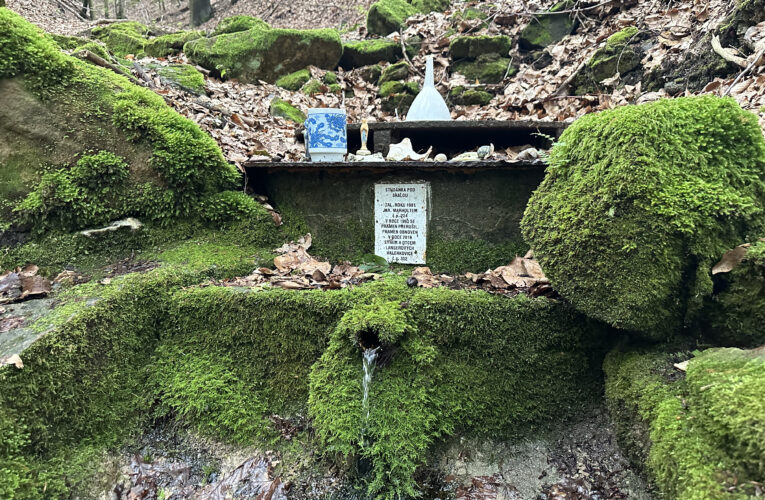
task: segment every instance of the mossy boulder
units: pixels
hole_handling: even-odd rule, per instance
[[[402,55],[401,45],[395,41],[385,40],[364,40],[345,43],[343,49],[343,54],[339,64],[343,69],[348,70],[378,63],[382,61],[393,63],[401,59]]]
[[[749,247],[738,247],[727,255],[735,255],[735,251],[742,253],[741,261],[730,270],[722,270],[713,276],[714,284],[714,294],[707,299],[702,317],[699,322],[699,327],[704,334],[720,345],[746,347],[765,345],[765,271],[765,241],[757,241]]]
[[[449,96],[452,103],[459,105],[476,105],[485,106],[492,100],[493,95],[485,90],[485,87],[469,88],[462,86],[458,86],[450,90]]]
[[[368,12],[366,23],[368,34],[373,35],[386,36],[391,33],[401,30],[407,18],[418,13],[418,9],[405,0],[380,0],[372,4]]]
[[[487,54],[494,53],[504,57],[509,53],[511,46],[511,39],[507,36],[502,35],[500,36],[462,36],[456,37],[450,42],[449,51],[452,59],[475,59],[482,55]]]
[[[308,69],[303,69],[287,75],[283,76],[276,80],[275,84],[280,87],[284,88],[291,91],[297,91],[307,83],[311,79],[311,75]]]
[[[161,221],[196,216],[197,199],[205,194],[236,186],[241,180],[234,167],[228,165],[215,141],[192,122],[169,108],[161,97],[106,69],[91,65],[63,53],[55,43],[38,29],[10,10],[0,11],[0,89],[8,104],[0,109],[0,164],[4,173],[0,186],[2,223],[43,231],[51,228],[72,230],[100,226],[129,215]],[[126,176],[107,173],[127,172]]]
[[[71,50],[71,54],[76,54],[83,51],[87,51],[92,53],[98,56],[107,61],[110,61],[111,57],[109,52],[104,44],[96,41],[88,41],[90,42],[78,46]]]
[[[126,21],[93,28],[91,32],[92,37],[104,42],[112,54],[122,57],[131,54],[137,56],[143,55],[145,46],[148,42],[149,31],[148,27],[138,22],[132,21]]]
[[[702,299],[712,293],[711,267],[726,251],[761,230],[765,205],[765,141],[755,115],[742,110],[732,98],[701,97],[664,100],[638,106],[628,106],[582,117],[566,130],[551,153],[547,176],[530,200],[522,222],[523,233],[557,291],[582,312],[614,326],[660,338],[674,333],[698,311]]]
[[[379,96],[389,96],[393,94],[397,94],[407,92],[416,96],[420,90],[420,86],[418,83],[414,82],[390,81],[392,82],[386,82],[379,87]]]
[[[65,50],[71,50],[83,45],[92,41],[91,39],[82,37],[75,36],[71,36],[55,34],[49,34],[57,44],[60,47]]]
[[[168,34],[154,38],[145,44],[144,50],[147,55],[154,57],[166,57],[170,55],[176,55],[180,53],[187,42],[204,37],[206,33],[199,31],[183,31],[176,33]]]
[[[496,84],[501,82],[506,76],[513,76],[517,71],[516,67],[511,66],[511,60],[508,58],[501,57],[496,54],[486,54],[479,57],[475,60],[466,60],[458,62],[452,65],[452,71],[463,75],[469,80],[487,84]]]
[[[365,82],[375,84],[378,82],[382,74],[382,67],[376,64],[374,65],[365,67],[360,70],[358,74]]]
[[[404,61],[387,66],[382,72],[378,84],[381,85],[388,81],[403,80],[408,77],[410,68],[408,63]]]
[[[606,45],[595,53],[587,63],[585,67],[575,79],[574,84],[578,95],[586,94],[596,89],[603,80],[612,77],[618,73],[623,76],[639,68],[642,56],[637,45],[639,30],[635,27],[628,27],[616,33],[607,39]]]
[[[535,17],[529,23],[522,31],[518,42],[521,49],[528,51],[538,49],[542,49],[550,45],[556,44],[566,36],[571,35],[575,30],[577,25],[576,22],[569,13],[553,14],[556,12],[566,10],[572,6],[574,2],[569,1],[565,1],[557,4],[551,9],[549,14]]]
[[[233,33],[250,30],[251,29],[267,29],[271,27],[264,21],[256,17],[244,15],[238,15],[222,19],[216,26],[213,32],[213,36],[217,36],[223,34]]]
[[[190,92],[201,95],[205,93],[205,80],[204,75],[191,65],[183,64],[171,64],[164,66],[159,66],[156,68],[160,78],[167,80],[171,84]]]
[[[191,61],[211,71],[216,75],[228,78],[235,78],[243,82],[255,83],[259,80],[274,82],[280,77],[294,72],[312,65],[324,69],[334,69],[342,56],[342,45],[337,31],[331,29],[301,30],[255,28],[249,30],[191,41],[185,45],[184,52]]]
[[[697,499],[725,498],[740,499],[752,498],[756,493],[754,484],[763,474],[763,434],[765,430],[765,410],[761,395],[765,388],[765,354],[764,350],[712,349],[696,353],[695,358],[687,351],[676,352],[674,346],[663,346],[652,351],[620,349],[608,354],[604,364],[606,379],[606,398],[619,443],[635,465],[645,470],[649,479],[657,485],[664,498]],[[684,378],[672,365],[690,359]]]
[[[286,101],[276,98],[274,98],[271,102],[269,107],[271,115],[277,117],[281,117],[292,121],[301,125],[305,120],[307,116],[301,111]]]

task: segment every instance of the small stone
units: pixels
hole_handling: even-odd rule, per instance
[[[447,161],[448,158],[447,157],[445,154],[441,153],[441,154],[436,155],[434,159],[437,162],[443,162]]]
[[[417,286],[418,285],[418,281],[417,279],[413,277],[409,277],[406,282],[408,287],[413,288]]]

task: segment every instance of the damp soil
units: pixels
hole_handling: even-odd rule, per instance
[[[585,500],[626,499],[649,500],[655,497],[650,488],[632,468],[618,447],[605,407],[593,406],[583,411],[574,419],[539,431],[534,437],[510,442],[482,442],[458,438],[444,444],[435,452],[430,465],[420,471],[417,478],[423,500],[551,500],[556,499]],[[254,498],[270,500],[366,500],[358,481],[342,469],[324,462],[305,435],[280,450],[265,450],[224,445],[195,435],[172,421],[162,421],[129,446],[110,456],[101,467],[100,476],[110,478],[102,485],[101,496],[116,499],[183,499]]]

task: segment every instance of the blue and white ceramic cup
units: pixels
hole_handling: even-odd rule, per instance
[[[346,110],[342,109],[324,108],[310,108],[304,125],[305,129],[308,153],[312,161],[319,162],[344,161],[344,157],[347,152]]]

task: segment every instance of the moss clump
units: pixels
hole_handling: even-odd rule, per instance
[[[501,244],[496,244],[481,240],[471,239],[443,240],[429,239],[427,250],[428,264],[434,272],[442,273],[461,274],[468,272],[478,273],[508,264],[514,256],[525,255],[529,249],[527,244],[519,238],[517,240]]]
[[[193,66],[185,64],[173,64],[169,65],[157,66],[157,73],[163,78],[169,81],[173,84],[183,89],[200,95],[205,93],[205,80],[204,75]]]
[[[401,45],[394,41],[384,39],[380,40],[366,40],[349,42],[343,45],[343,55],[339,63],[341,67],[347,70],[374,64],[384,61],[393,63],[401,59],[402,55]]]
[[[449,96],[452,103],[459,105],[476,105],[485,106],[492,100],[493,95],[486,91],[484,87],[474,88],[466,88],[462,86],[458,86],[450,90]]]
[[[499,57],[495,54],[481,55],[476,61],[463,61],[456,63],[452,66],[452,70],[463,75],[469,80],[489,84],[494,84],[499,83],[504,79],[506,74],[509,77],[514,75],[518,70],[511,65],[511,59]]]
[[[542,49],[550,45],[557,43],[575,31],[577,24],[570,14],[566,13],[549,14],[532,19],[527,26],[521,33],[519,40],[519,45],[521,49],[529,51],[538,49]],[[568,9],[573,6],[574,2],[567,0],[555,5],[550,11],[550,13]]]
[[[629,106],[583,117],[566,130],[552,152],[546,177],[529,202],[522,224],[523,232],[557,290],[580,310],[617,327],[661,337],[677,330],[696,310],[702,297],[712,294],[711,267],[727,249],[738,244],[761,225],[765,200],[765,140],[753,114],[741,110],[732,99],[702,97],[665,100],[638,106]]]
[[[477,59],[480,55],[494,53],[504,57],[509,53],[511,46],[511,41],[509,37],[503,35],[501,36],[465,36],[455,37],[451,42],[449,48],[450,55],[454,59]]]
[[[145,53],[150,56],[159,58],[179,54],[187,42],[204,37],[206,33],[199,31],[181,31],[181,32],[165,35],[152,39],[144,45],[144,49]]]
[[[294,72],[312,65],[324,69],[335,69],[342,54],[342,44],[336,30],[328,29],[306,30],[271,29],[259,27],[244,31],[191,41],[184,46],[184,52],[192,62],[212,71],[218,76],[238,79],[243,82],[251,83],[260,80],[274,82],[280,77]]]
[[[143,55],[145,46],[148,41],[146,37],[149,33],[149,28],[140,23],[133,21],[128,21],[97,27],[92,29],[91,34],[93,37],[104,42],[112,53],[119,57],[123,57],[130,54],[137,56]]]
[[[246,31],[253,29],[268,29],[271,27],[264,21],[255,17],[244,15],[239,15],[225,18],[219,22],[213,32],[213,36],[224,34]]]
[[[624,75],[640,67],[641,56],[636,48],[627,45],[638,37],[639,31],[637,27],[628,27],[614,34],[608,38],[605,46],[597,51],[587,63],[586,68],[577,77],[574,84],[577,88],[576,93],[580,95],[591,92],[599,86],[602,81],[613,76],[617,73]]]
[[[378,85],[382,86],[386,82],[398,80],[405,80],[409,74],[409,64],[404,61],[387,66],[382,72]]]
[[[88,51],[102,58],[107,61],[110,61],[112,58],[109,52],[103,43],[92,41],[91,42],[75,47],[71,52],[75,54],[82,51]]]
[[[91,42],[91,40],[87,38],[80,37],[74,36],[70,36],[55,34],[50,34],[50,35],[59,47],[65,50],[71,50]]]
[[[23,85],[24,98],[34,107],[39,103],[71,113],[69,121],[79,124],[65,134],[77,134],[80,127],[95,131],[84,134],[83,144],[91,134],[110,149],[102,150],[104,155],[123,156],[129,167],[130,175],[116,184],[81,197],[84,187],[71,177],[70,167],[83,157],[94,154],[83,150],[52,167],[41,168],[40,177],[47,174],[45,185],[31,186],[29,195],[17,212],[40,230],[52,225],[39,218],[50,215],[69,229],[78,229],[77,225],[132,215],[162,221],[196,215],[198,197],[235,186],[241,180],[235,169],[226,163],[216,142],[194,124],[169,108],[159,95],[131,84],[128,80],[102,68],[97,68],[62,53],[54,43],[36,28],[8,9],[0,12],[0,27],[7,41],[0,50],[0,79],[17,78]],[[43,148],[36,152],[44,162],[47,158],[58,158],[55,147],[49,151]],[[64,212],[75,205],[80,205],[69,218]],[[105,130],[112,130],[114,135],[100,136]],[[55,200],[56,204],[48,206],[42,200]],[[146,157],[137,153],[145,151]],[[115,154],[124,150],[127,154]],[[60,132],[54,128],[52,134]]]
[[[324,74],[322,78],[322,82],[329,85],[337,84],[338,82],[337,74],[331,71],[329,71]]]
[[[686,378],[679,377],[671,364],[687,359],[689,354],[671,354],[659,351],[611,352],[603,365],[606,375],[606,396],[612,418],[616,424],[619,441],[637,465],[644,466],[648,474],[667,498],[698,500],[713,498],[750,499],[754,489],[747,479],[762,477],[762,451],[763,413],[761,393],[765,379],[765,361],[761,353],[740,351],[736,349],[714,349],[700,353],[690,361]]]
[[[268,212],[258,203],[251,197],[240,191],[225,191],[210,195],[201,202],[201,210],[203,215],[203,219],[215,227],[224,227],[228,224],[245,220],[249,221],[256,225],[267,225],[272,219]]]
[[[388,81],[379,86],[379,95],[384,97],[389,96],[393,94],[405,92],[406,90],[406,86],[405,82],[397,81]]]
[[[418,13],[418,9],[405,0],[381,0],[373,3],[368,12],[366,21],[367,31],[370,35],[374,35],[385,36],[396,31],[400,31],[407,18]]]
[[[276,80],[275,84],[280,87],[284,88],[291,91],[295,91],[299,90],[311,79],[311,75],[308,69],[303,69],[296,72],[283,76]]]
[[[382,73],[382,67],[376,64],[361,69],[358,74],[362,79],[368,83],[376,84],[379,80]]]
[[[373,464],[368,486],[369,493],[377,498],[416,496],[413,474],[434,442],[459,430],[484,437],[513,435],[532,423],[546,420],[559,408],[573,408],[587,400],[596,384],[591,372],[586,372],[589,362],[586,355],[575,354],[575,359],[555,365],[567,367],[567,373],[546,371],[540,364],[580,351],[578,346],[588,334],[580,319],[561,303],[523,298],[505,300],[483,294],[471,294],[440,289],[409,294],[402,280],[397,280],[348,311],[332,332],[326,350],[311,371],[309,409],[317,434],[327,450],[337,455],[340,461],[353,457],[368,459]],[[381,358],[389,356],[389,364],[377,367],[369,396],[369,420],[363,414],[359,341],[367,337],[377,338],[382,346]],[[489,320],[480,327],[468,317],[474,314]],[[482,360],[492,359],[494,369],[486,370]],[[512,352],[518,356],[496,356],[501,352]],[[486,336],[485,331],[494,331],[496,335]],[[541,358],[531,354],[545,352]]]
[[[270,107],[270,112],[272,116],[281,117],[292,121],[296,123],[301,124],[305,121],[306,117],[304,113],[287,102],[278,98],[274,98],[271,102]]]
[[[318,80],[316,79],[312,79],[306,84],[302,87],[301,91],[305,94],[311,96],[318,94],[323,93],[327,87]]]
[[[744,260],[731,272],[718,274],[713,277],[715,283],[713,295],[707,299],[699,325],[704,334],[713,339],[718,345],[749,347],[757,346],[765,344],[765,331],[762,327],[765,323],[765,242],[759,241],[750,247]]]

